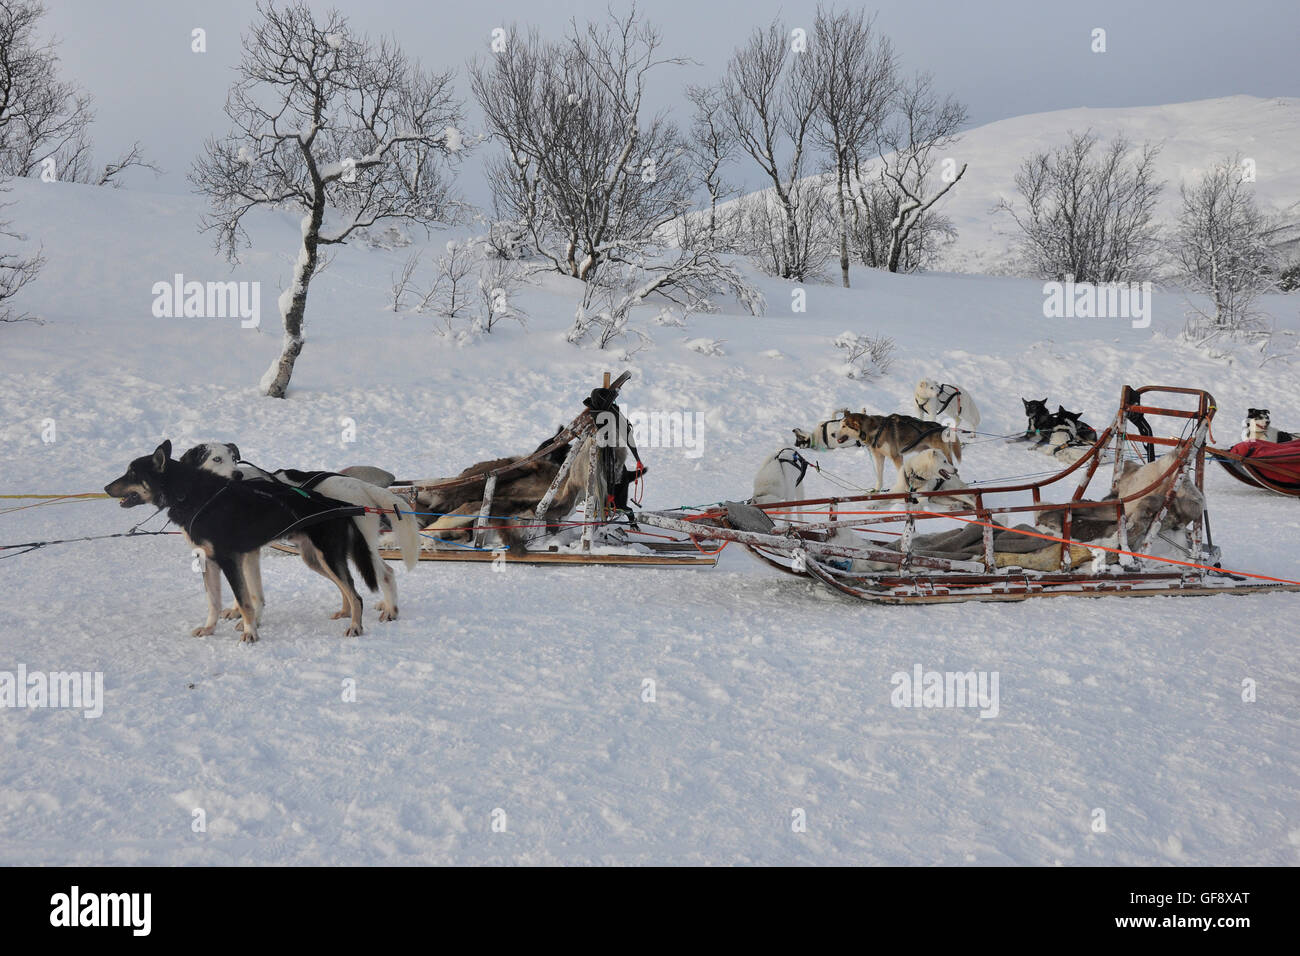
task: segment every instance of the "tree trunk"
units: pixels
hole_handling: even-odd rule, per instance
[[[844,289],[850,287],[849,271],[848,228],[845,206],[845,191],[847,177],[843,158],[837,160],[837,195],[839,218],[840,264]]]
[[[317,190],[297,261],[295,265],[292,285],[282,293],[279,300],[284,330],[282,352],[269,366],[260,383],[264,396],[285,399],[295,364],[304,344],[302,333],[309,284],[317,266],[319,233],[324,218],[325,200],[324,192],[322,188]]]

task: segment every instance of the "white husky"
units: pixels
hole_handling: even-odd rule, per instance
[[[856,447],[862,444],[851,431],[842,430],[843,416],[820,422],[810,430],[792,429],[795,439],[795,447],[818,451],[832,450],[850,443]]]
[[[907,493],[957,490],[970,487],[960,478],[956,468],[939,449],[928,449],[910,458],[901,469],[897,483],[890,489],[891,493]],[[974,499],[970,495],[938,496],[918,496],[916,507],[922,510],[949,510],[972,509],[976,506]]]
[[[966,423],[972,428],[980,425],[980,414],[976,405],[970,395],[955,385],[939,383],[929,379],[923,379],[916,387],[914,394],[914,401],[921,418],[928,421],[938,421],[948,418],[958,425]]]
[[[350,504],[393,512],[390,521],[407,569],[413,569],[418,562],[420,549],[419,527],[409,502],[384,488],[347,475],[306,472],[284,469],[270,473],[241,460],[238,447],[229,443],[203,443],[187,451],[181,460],[226,478],[259,478],[311,489],[327,497]],[[398,602],[394,572],[379,554],[380,517],[378,513],[368,513],[352,518],[366,541],[374,567],[380,571],[380,587],[384,599],[378,605],[381,622],[398,618]],[[333,618],[347,616],[349,610],[345,599],[343,610]],[[316,571],[308,556],[304,551],[304,560]],[[229,612],[222,612],[225,617],[234,616]]]
[[[809,464],[795,448],[785,447],[765,459],[754,478],[752,502],[756,505],[778,502],[803,500],[804,495],[801,486]],[[798,513],[798,507],[791,507],[791,511]]]

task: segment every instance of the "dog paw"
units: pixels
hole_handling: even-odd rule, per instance
[[[192,636],[198,637],[205,636],[211,636],[214,632],[214,627],[212,626],[205,625],[197,627],[192,630]]]
[[[241,639],[241,643],[253,643],[258,641],[259,635],[254,631],[247,631],[242,634]]]
[[[222,620],[229,620],[241,617],[238,607],[231,607],[221,611],[220,616]]]
[[[360,626],[349,626],[345,631],[345,636],[349,637],[360,636],[363,632],[363,628]]]
[[[398,617],[398,613],[396,609],[390,611],[385,607],[380,610],[379,617],[379,621],[384,622],[395,621]]]
[[[330,620],[336,620],[344,618],[350,616],[350,611],[340,611],[334,613],[330,615]]]

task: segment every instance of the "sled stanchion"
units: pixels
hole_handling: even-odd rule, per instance
[[[560,488],[570,473],[576,457],[583,443],[590,432],[586,427],[585,426],[575,433],[569,449],[555,477],[535,509],[535,515],[540,526],[530,538],[544,536],[546,531],[545,520],[551,505]]]
[[[486,480],[482,505],[474,526],[475,528],[473,539],[474,547],[483,548],[487,534],[487,523],[490,513],[496,485],[496,475],[490,475]]]
[[[590,443],[588,459],[589,463],[589,471],[587,479],[587,495],[584,505],[584,511],[586,522],[582,533],[581,548],[584,553],[590,553],[594,535],[595,523],[603,519],[603,502],[598,501],[600,483],[600,443],[594,435]]]

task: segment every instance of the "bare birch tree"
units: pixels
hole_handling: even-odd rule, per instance
[[[451,72],[430,73],[408,59],[393,40],[348,35],[347,21],[336,10],[317,16],[303,1],[281,8],[260,0],[257,19],[244,40],[244,54],[225,108],[234,128],[222,139],[209,139],[189,178],[210,199],[213,208],[202,228],[216,232],[217,247],[233,262],[248,241],[243,222],[250,212],[261,207],[287,207],[301,210],[301,243],[289,286],[278,299],[285,332],[281,352],[261,379],[260,388],[268,397],[284,397],[304,342],[303,327],[310,283],[321,264],[322,247],[346,243],[352,236],[383,221],[405,221],[424,226],[448,220],[458,207],[450,191],[447,163],[461,148],[462,105],[454,96]]]
[[[1269,241],[1275,226],[1267,212],[1256,203],[1252,185],[1246,180],[1240,157],[1226,159],[1210,168],[1194,184],[1180,184],[1182,207],[1176,226],[1173,244],[1173,258],[1178,275],[1189,290],[1208,297],[1211,309],[1196,311],[1200,319],[1214,330],[1246,331],[1258,324],[1253,305],[1257,297],[1275,287],[1274,269],[1276,254]]]
[[[120,185],[120,176],[130,168],[147,168],[157,172],[157,168],[145,159],[139,142],[132,144],[122,155],[102,166],[95,165],[90,130],[95,115],[90,95],[59,76],[59,59],[54,44],[40,42],[37,35],[39,23],[45,12],[43,4],[29,0],[0,0],[0,177],[27,177],[46,174],[63,181],[112,186]]]
[[[810,198],[810,192],[799,187],[809,171],[813,133],[817,114],[819,86],[812,59],[779,21],[773,21],[769,26],[755,30],[747,42],[733,53],[719,89],[721,112],[742,151],[754,161],[771,191],[774,214],[769,220],[776,230],[775,237],[758,237],[761,242],[769,243],[774,251],[773,272],[780,277],[802,281],[816,273],[811,266],[804,205]]]
[[[580,26],[574,21],[562,41],[546,41],[536,32],[509,28],[503,50],[471,65],[471,89],[485,116],[488,131],[504,151],[490,162],[488,171],[497,217],[518,225],[528,233],[532,249],[561,273],[588,281],[605,262],[623,263],[635,248],[684,212],[690,202],[681,137],[665,114],[646,115],[645,98],[649,81],[663,67],[685,61],[660,55],[661,36],[634,7],[625,15],[610,14],[607,21]]]
[[[889,228],[889,243],[885,258],[885,269],[899,273],[911,238],[933,206],[959,182],[968,167],[963,163],[958,169],[953,158],[942,155],[953,143],[967,118],[966,108],[951,96],[942,96],[936,91],[930,73],[920,73],[898,86],[892,120],[880,132],[880,184],[895,210]],[[943,171],[936,184],[933,170],[942,158],[951,160],[951,171]]]
[[[25,286],[36,278],[44,264],[43,256],[39,250],[32,254],[20,252],[0,251],[0,322],[40,321],[25,313],[15,314],[9,303]],[[22,242],[26,241],[27,236],[11,231],[8,221],[0,221],[0,239]],[[0,194],[5,191],[0,186]],[[0,204],[2,210],[6,204]]]
[[[815,140],[826,154],[834,182],[840,268],[843,287],[849,287],[850,243],[854,203],[852,177],[862,158],[874,145],[889,112],[897,83],[896,58],[890,40],[875,30],[873,19],[860,10],[837,12],[819,7],[815,16],[813,37],[808,53],[816,79],[816,124],[813,128]]]
[[[1050,152],[1040,152],[1025,160],[1015,178],[1022,206],[1003,199],[996,208],[1010,215],[1021,231],[1020,255],[1040,278],[1063,281],[1070,277],[1080,283],[1100,283],[1148,278],[1157,252],[1158,232],[1153,212],[1163,183],[1156,179],[1155,161],[1160,147],[1147,143],[1137,150],[1122,135],[1115,138],[1095,156],[1099,140],[1095,133],[1071,133],[1069,143]]]

